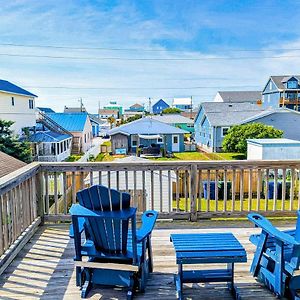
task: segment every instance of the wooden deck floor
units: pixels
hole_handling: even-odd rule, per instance
[[[0,299],[6,300],[17,299],[80,299],[80,291],[75,285],[75,275],[73,263],[74,248],[73,243],[68,236],[68,227],[64,225],[48,225],[40,228],[31,240],[24,248],[2,276],[0,280]],[[248,255],[248,262],[243,264],[236,264],[235,281],[243,299],[276,299],[272,294],[252,278],[249,272],[249,267],[252,260],[254,247],[248,242],[249,235],[256,231],[252,228],[226,228],[186,229],[156,229],[153,233],[154,271],[149,280],[145,294],[137,294],[136,299],[176,299],[175,287],[173,281],[173,273],[177,271],[172,244],[168,241],[170,233],[191,232],[232,232],[246,248]],[[184,286],[184,294],[187,299],[232,299],[225,283],[216,284],[193,284]],[[96,288],[90,294],[90,299],[125,299],[125,290],[114,288]]]

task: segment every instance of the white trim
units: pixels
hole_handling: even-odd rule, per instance
[[[221,127],[221,137],[225,137],[227,135],[225,134],[224,136],[223,130],[225,129],[229,130],[231,128],[228,126],[223,126],[225,127]]]

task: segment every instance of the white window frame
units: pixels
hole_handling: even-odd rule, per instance
[[[163,144],[164,143],[163,138],[162,136],[161,138],[157,138],[157,144]],[[161,139],[161,141],[158,140]]]
[[[225,137],[227,133],[225,135],[224,133],[224,129],[228,130],[227,131],[231,128],[229,127],[221,127],[221,137]]]
[[[138,147],[138,136],[136,135],[132,135],[131,140],[131,146],[134,147]],[[136,142],[136,145],[133,144],[133,142]]]

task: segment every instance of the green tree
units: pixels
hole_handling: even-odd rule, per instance
[[[222,146],[223,150],[226,152],[244,153],[245,155],[247,152],[247,139],[251,139],[256,138],[256,139],[267,138],[281,138],[283,135],[283,131],[275,128],[271,126],[265,125],[261,123],[251,123],[249,124],[237,125],[230,128],[223,141]]]
[[[137,114],[136,115],[129,117],[125,120],[122,121],[122,124],[130,123],[131,122],[139,119],[143,117],[141,116],[143,115]]]
[[[0,151],[12,156],[25,162],[28,163],[32,161],[31,149],[29,143],[25,141],[19,141],[13,134],[11,129],[10,128],[13,124],[15,122],[3,120],[0,119]]]
[[[165,109],[161,112],[164,114],[177,114],[181,113],[181,110],[177,108],[173,107],[169,107]]]

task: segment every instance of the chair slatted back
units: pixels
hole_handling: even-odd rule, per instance
[[[128,220],[97,218],[86,218],[86,222],[87,230],[94,243],[97,250],[104,253],[115,254],[126,254],[128,234],[129,222]],[[77,195],[78,200],[81,205],[91,210],[96,211],[108,212],[113,211],[119,211],[130,207],[130,195],[127,193],[122,193],[116,190],[107,188],[107,187],[100,185],[95,185],[78,192]]]

